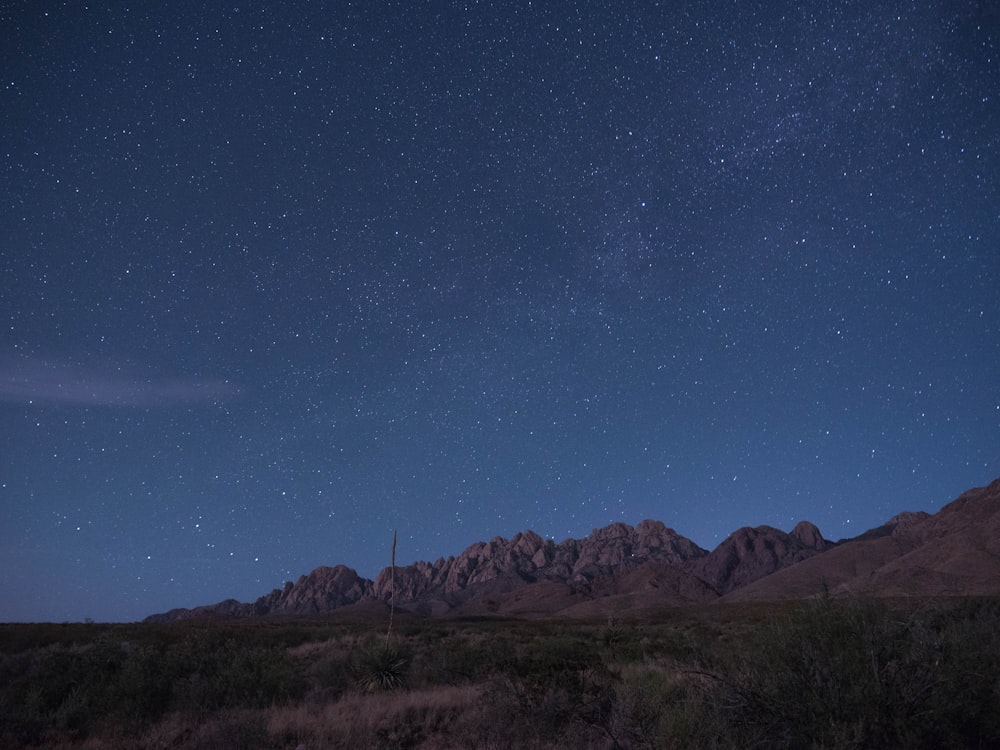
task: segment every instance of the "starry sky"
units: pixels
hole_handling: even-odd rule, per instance
[[[175,607],[256,598],[320,565],[343,563],[372,578],[388,564],[393,530],[399,529],[398,564],[456,554],[473,542],[530,528],[559,542],[617,521],[660,520],[709,550],[739,526],[813,521],[828,539],[851,537],[904,510],[930,510],[1000,475],[1000,17],[995,3],[964,0],[820,2],[686,0],[613,4],[582,2],[61,2],[22,0],[0,6],[0,198],[0,621],[132,620]]]

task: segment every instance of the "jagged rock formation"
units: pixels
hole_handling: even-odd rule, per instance
[[[1000,482],[999,478],[988,486],[967,491],[933,515],[925,513],[901,513],[886,524],[852,539],[843,541],[829,551],[749,584],[726,595],[728,601],[769,600],[808,597],[829,593],[834,595],[925,596],[1000,595]]]
[[[634,528],[624,523],[616,523],[595,531],[583,540],[568,539],[558,544],[531,531],[520,533],[509,540],[499,537],[472,545],[457,557],[442,558],[434,563],[421,562],[396,568],[394,579],[396,602],[417,612],[429,614],[444,613],[475,596],[495,596],[527,584],[548,581],[568,584],[575,591],[586,591],[594,580],[615,573],[622,573],[649,561],[678,565],[707,554],[705,550],[659,522],[646,520]],[[389,568],[381,572],[374,582],[373,596],[386,602],[391,597]]]
[[[190,609],[177,609],[149,617],[147,621],[161,622],[197,618],[215,618],[259,616],[272,614],[305,615],[319,614],[367,600],[372,598],[372,582],[359,576],[354,570],[342,565],[331,567],[322,566],[299,578],[296,583],[288,582],[280,589],[276,589],[252,603],[243,603],[229,599],[214,605],[206,605]]]
[[[361,601],[370,597],[372,592],[372,582],[359,576],[354,570],[342,565],[331,567],[318,567],[307,575],[301,576],[296,583],[287,582],[282,589],[276,589],[253,604],[253,614],[259,615],[281,612],[285,614],[318,614]]]
[[[595,531],[583,540],[570,539],[558,544],[531,531],[520,533],[509,540],[499,537],[472,545],[457,557],[443,558],[434,563],[421,562],[395,569],[396,602],[412,602],[431,597],[437,598],[459,595],[471,587],[500,580],[509,580],[527,583],[543,580],[566,582],[585,588],[594,579],[615,571],[623,572],[650,560],[677,565],[708,553],[660,522],[647,520],[634,527],[619,522]],[[390,572],[388,568],[381,572],[374,582],[374,597],[387,601],[390,597]]]
[[[709,583],[720,593],[727,593],[796,563],[823,552],[832,547],[833,543],[826,541],[815,526],[808,522],[801,522],[789,533],[767,526],[741,528],[732,534],[708,555],[696,561],[689,569],[700,578]]]
[[[509,540],[501,537],[471,545],[461,555],[396,567],[393,576],[387,567],[372,581],[359,577],[356,572],[343,566],[321,567],[248,605],[230,601],[188,610],[174,610],[148,619],[160,621],[209,616],[255,616],[279,614],[300,615],[319,614],[371,599],[389,602],[393,595],[396,606],[422,614],[444,614],[473,599],[495,603],[501,595],[528,584],[547,581],[568,586],[570,594],[587,593],[595,580],[627,572],[649,562],[678,567],[709,553],[658,521],[646,520],[634,527],[619,522],[594,531],[583,540],[568,539],[560,543],[544,539],[533,531],[519,533]]]
[[[1000,478],[987,487],[970,490],[935,514],[902,512],[883,525],[854,538],[835,543],[825,540],[814,525],[802,521],[789,533],[767,526],[738,529],[710,553],[657,521],[646,520],[634,527],[618,522],[592,532],[587,538],[556,543],[530,531],[471,545],[460,555],[436,560],[383,570],[372,582],[346,566],[320,567],[249,604],[228,600],[215,605],[176,610],[146,618],[155,622],[200,617],[239,617],[273,615],[315,615],[352,607],[384,606],[392,599],[397,607],[418,614],[496,614],[516,616],[594,616],[713,601],[763,600],[861,592],[880,595],[1000,594]]]

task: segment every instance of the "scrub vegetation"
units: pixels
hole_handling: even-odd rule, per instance
[[[598,748],[976,748],[1000,746],[1000,599],[889,601],[827,599],[779,605],[717,605],[664,612],[662,616],[594,622],[570,621],[419,619],[397,612],[391,644],[375,622],[338,618],[184,622],[171,624],[12,624],[0,626],[0,748],[275,748]]]

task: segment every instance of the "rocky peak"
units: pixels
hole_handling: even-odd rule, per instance
[[[606,571],[610,567],[620,567],[630,569],[648,561],[673,564],[704,556],[707,552],[659,522],[647,520],[642,522],[635,528],[620,522],[593,531],[591,535],[580,541],[576,548],[577,556],[574,566],[574,573]]]
[[[790,534],[769,526],[745,527],[734,532],[715,549],[705,557],[696,560],[687,568],[722,593],[728,592],[823,551],[832,545],[824,540],[816,527],[808,522],[800,522]]]
[[[818,550],[825,549],[829,544],[822,536],[818,528],[813,524],[807,521],[800,521],[793,529],[790,535],[806,547]]]
[[[529,530],[516,534],[510,541],[509,545],[511,549],[522,554],[532,555],[545,544],[545,540],[539,535],[533,531]]]
[[[609,541],[626,538],[632,536],[634,529],[624,522],[615,522],[602,528],[594,529],[586,539],[594,541]]]
[[[337,565],[332,567],[322,566],[299,578],[296,583],[286,582],[282,589],[276,589],[256,601],[252,606],[254,614],[270,614],[276,612],[292,614],[315,614],[359,601],[371,594],[371,581],[360,577],[355,570],[342,565]]]
[[[453,597],[472,586],[494,582],[573,581],[578,585],[615,571],[625,571],[649,561],[671,564],[705,556],[707,552],[658,521],[644,521],[634,528],[620,521],[596,530],[582,540],[568,539],[558,544],[530,530],[519,533],[510,539],[498,537],[471,545],[458,556],[440,560],[435,564],[421,563],[396,568],[394,581],[396,602]],[[391,595],[389,568],[381,572],[374,582],[373,595],[387,601]]]

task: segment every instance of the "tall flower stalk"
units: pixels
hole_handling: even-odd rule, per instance
[[[386,638],[386,648],[388,648],[391,634],[394,616],[394,582],[395,564],[397,537],[397,532],[394,528],[393,540],[391,552],[390,581],[390,615]]]
[[[390,615],[384,645],[379,646],[377,641],[361,649],[355,657],[353,666],[357,682],[364,689],[370,692],[390,691],[403,687],[412,656],[400,645],[392,645],[391,640],[395,606],[395,563],[397,534],[394,529],[390,573]]]

